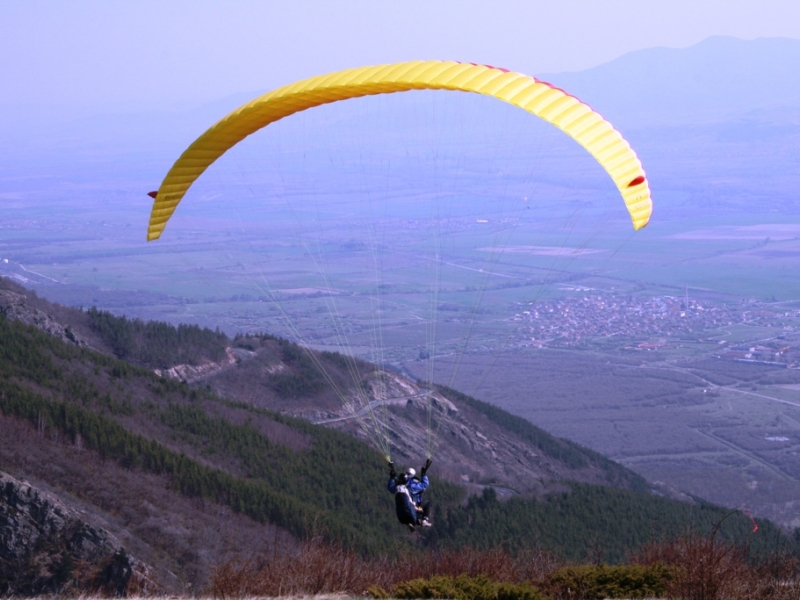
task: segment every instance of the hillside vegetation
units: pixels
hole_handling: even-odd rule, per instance
[[[228,344],[227,336],[218,330],[214,331],[194,325],[181,325],[174,327],[166,323],[152,321],[146,322],[136,319],[130,320],[93,307],[86,311],[89,327],[109,344],[116,357],[147,367],[164,369],[179,364],[197,365],[204,361],[221,361],[225,356],[225,349]]]
[[[517,496],[502,503],[490,487],[468,499],[465,488],[437,477],[438,463],[434,463],[430,498],[435,504],[435,527],[412,536],[395,522],[392,497],[385,492],[386,476],[382,456],[353,436],[248,404],[220,397],[202,385],[195,387],[156,375],[153,371],[46,333],[0,313],[0,466],[12,475],[52,487],[102,526],[117,531],[134,557],[139,551],[164,589],[177,589],[190,582],[196,589],[209,584],[209,570],[233,552],[257,553],[267,547],[289,547],[298,540],[324,540],[368,557],[399,555],[412,546],[442,549],[505,547],[515,553],[543,547],[566,559],[600,558],[616,562],[648,542],[673,537],[690,528],[702,532],[724,519],[726,510],[701,503],[686,504],[639,491],[564,481],[542,497]],[[603,458],[547,434],[486,404],[445,389],[447,394],[497,424],[518,430],[539,451],[566,462],[606,464]],[[772,523],[759,521],[759,535],[751,537],[752,521],[739,513],[724,520],[721,538],[733,541],[750,540],[754,552],[764,552],[781,537]],[[226,526],[236,533],[225,548],[208,540],[209,552],[187,543],[171,521],[179,517],[191,528],[206,519],[224,538]],[[297,346],[272,338],[268,346],[283,357],[298,354]],[[165,518],[169,510],[157,497],[183,509],[185,516]],[[609,462],[604,468],[625,480],[625,471]],[[260,540],[247,532],[248,522],[263,534]],[[271,539],[263,539],[267,524],[274,528]],[[235,543],[247,539],[247,547]]]

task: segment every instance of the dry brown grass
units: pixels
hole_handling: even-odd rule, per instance
[[[366,559],[341,547],[312,541],[298,548],[274,550],[268,555],[228,561],[214,570],[209,594],[214,598],[245,600],[268,597],[280,597],[295,600],[345,600],[351,597],[362,597],[372,590],[380,594],[390,594],[399,584],[416,579],[443,576],[485,577],[496,582],[544,584],[563,563],[548,552],[534,551],[515,556],[501,549],[485,551],[470,549],[443,552],[413,551],[401,558]],[[721,541],[714,533],[707,535],[690,533],[673,541],[648,545],[630,558],[632,563],[647,565],[659,564],[667,566],[674,578],[669,585],[667,597],[676,600],[797,600],[800,596],[800,562],[785,552],[776,552],[758,564],[748,561],[748,547]],[[597,599],[596,595],[582,595],[576,589],[548,590],[554,598]],[[127,589],[131,600],[147,600],[147,589]],[[93,600],[102,596],[84,595],[80,600]]]
[[[341,593],[362,594],[373,587],[391,591],[397,584],[414,579],[438,576],[485,576],[495,581],[520,583],[526,581],[541,581],[563,563],[551,554],[543,551],[532,551],[514,556],[503,550],[480,551],[472,549],[438,552],[412,552],[401,558],[389,558],[365,559],[350,551],[318,542],[310,542],[294,553],[273,554],[272,556],[230,561],[218,567],[212,577],[211,594],[217,598],[242,598],[250,596],[288,596]]]
[[[348,550],[314,541],[292,551],[226,562],[213,571],[210,593],[216,598],[241,598],[271,596],[296,597],[325,594],[362,595],[372,590],[390,594],[397,585],[416,579],[443,576],[485,577],[497,582],[542,584],[564,563],[548,552],[536,550],[514,556],[502,549],[489,550],[411,551],[403,557],[366,559]],[[672,541],[648,545],[630,557],[630,562],[645,565],[661,564],[668,567],[674,578],[668,585],[668,597],[683,600],[797,600],[800,596],[800,561],[785,552],[777,551],[761,562],[755,563],[748,559],[749,548],[721,541],[715,531],[708,535],[689,533]]]
[[[355,600],[359,598],[363,600],[363,596],[358,596],[341,593],[334,593],[330,594],[304,594],[283,596],[281,600]],[[153,594],[139,594],[126,596],[127,600],[211,600],[210,596],[171,595]],[[44,595],[26,598],[26,600],[59,600],[65,598],[71,598],[74,600],[107,600],[108,596],[96,594],[83,594],[74,596],[52,595]],[[237,599],[240,600],[265,600],[264,596],[248,596]]]
[[[800,563],[797,558],[781,550],[775,551],[764,560],[755,563],[749,559],[749,548],[745,545],[737,545],[720,540],[715,529],[710,535],[702,535],[692,532],[670,542],[649,544],[630,557],[631,562],[647,565],[661,564],[671,568],[674,578],[668,588],[669,597],[687,600],[796,600],[800,597]]]

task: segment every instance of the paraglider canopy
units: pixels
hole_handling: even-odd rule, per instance
[[[219,121],[192,143],[171,168],[156,194],[148,227],[148,240],[158,239],[182,198],[193,183],[214,161],[247,136],[280,119],[312,107],[357,97],[414,90],[448,90],[478,93],[503,100],[551,123],[575,139],[599,162],[612,178],[622,196],[636,230],[648,224],[652,209],[649,187],[639,159],[618,131],[588,106],[566,92],[535,78],[492,66],[446,61],[413,61],[393,64],[356,68],[310,78],[276,89],[244,105]]]

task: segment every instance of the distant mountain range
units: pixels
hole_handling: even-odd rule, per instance
[[[670,125],[706,124],[773,112],[778,120],[797,123],[800,118],[800,80],[796,75],[800,70],[800,40],[781,38],[763,38],[750,41],[718,35],[685,49],[654,48],[631,52],[605,64],[579,72],[531,74],[565,89],[589,104],[621,129]],[[3,126],[22,134],[33,132],[36,137],[78,134],[86,140],[114,140],[139,146],[171,144],[178,140],[176,147],[186,143],[224,115],[267,90],[240,92],[181,112],[153,112],[120,115],[112,113],[43,129],[32,123],[9,121]],[[485,114],[477,111],[476,116],[485,119]]]
[[[542,79],[562,87],[588,103],[621,128],[651,126],[705,124],[744,117],[757,111],[761,113],[774,110],[778,114],[790,113],[796,123],[800,113],[800,39],[766,38],[749,41],[728,37],[712,37],[687,49],[654,48],[628,53],[606,64],[580,72],[541,75]]]

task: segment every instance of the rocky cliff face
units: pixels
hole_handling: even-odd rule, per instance
[[[377,439],[390,446],[391,456],[399,465],[419,467],[428,455],[435,455],[435,475],[465,485],[471,493],[480,493],[483,488],[491,485],[503,497],[519,494],[543,494],[566,479],[588,483],[625,485],[633,481],[613,482],[603,467],[586,459],[583,466],[571,466],[557,455],[550,455],[516,433],[494,422],[484,414],[465,403],[452,401],[437,391],[425,389],[417,382],[396,373],[378,369],[365,363],[361,364],[358,383],[354,384],[351,374],[337,371],[335,365],[327,364],[328,373],[348,402],[333,393],[310,394],[300,397],[281,397],[273,392],[272,378],[277,373],[292,372],[290,367],[268,343],[236,362],[195,381],[195,385],[205,385],[222,396],[270,410],[274,410],[348,433],[377,448]]]
[[[101,592],[120,596],[126,593],[136,570],[145,571],[107,531],[90,526],[81,519],[79,513],[67,507],[54,496],[0,471],[0,595],[58,594],[72,592]]]
[[[22,294],[6,289],[0,289],[0,313],[11,319],[19,321],[25,324],[34,326],[49,334],[69,343],[81,346],[88,346],[87,342],[73,332],[69,326],[66,327],[49,314],[35,307],[31,306],[29,300]]]
[[[159,376],[186,382],[191,383],[214,374],[227,367],[235,364],[237,357],[236,352],[231,348],[225,348],[226,356],[222,361],[216,362],[208,361],[199,365],[180,364],[167,369],[155,369],[154,372]]]

